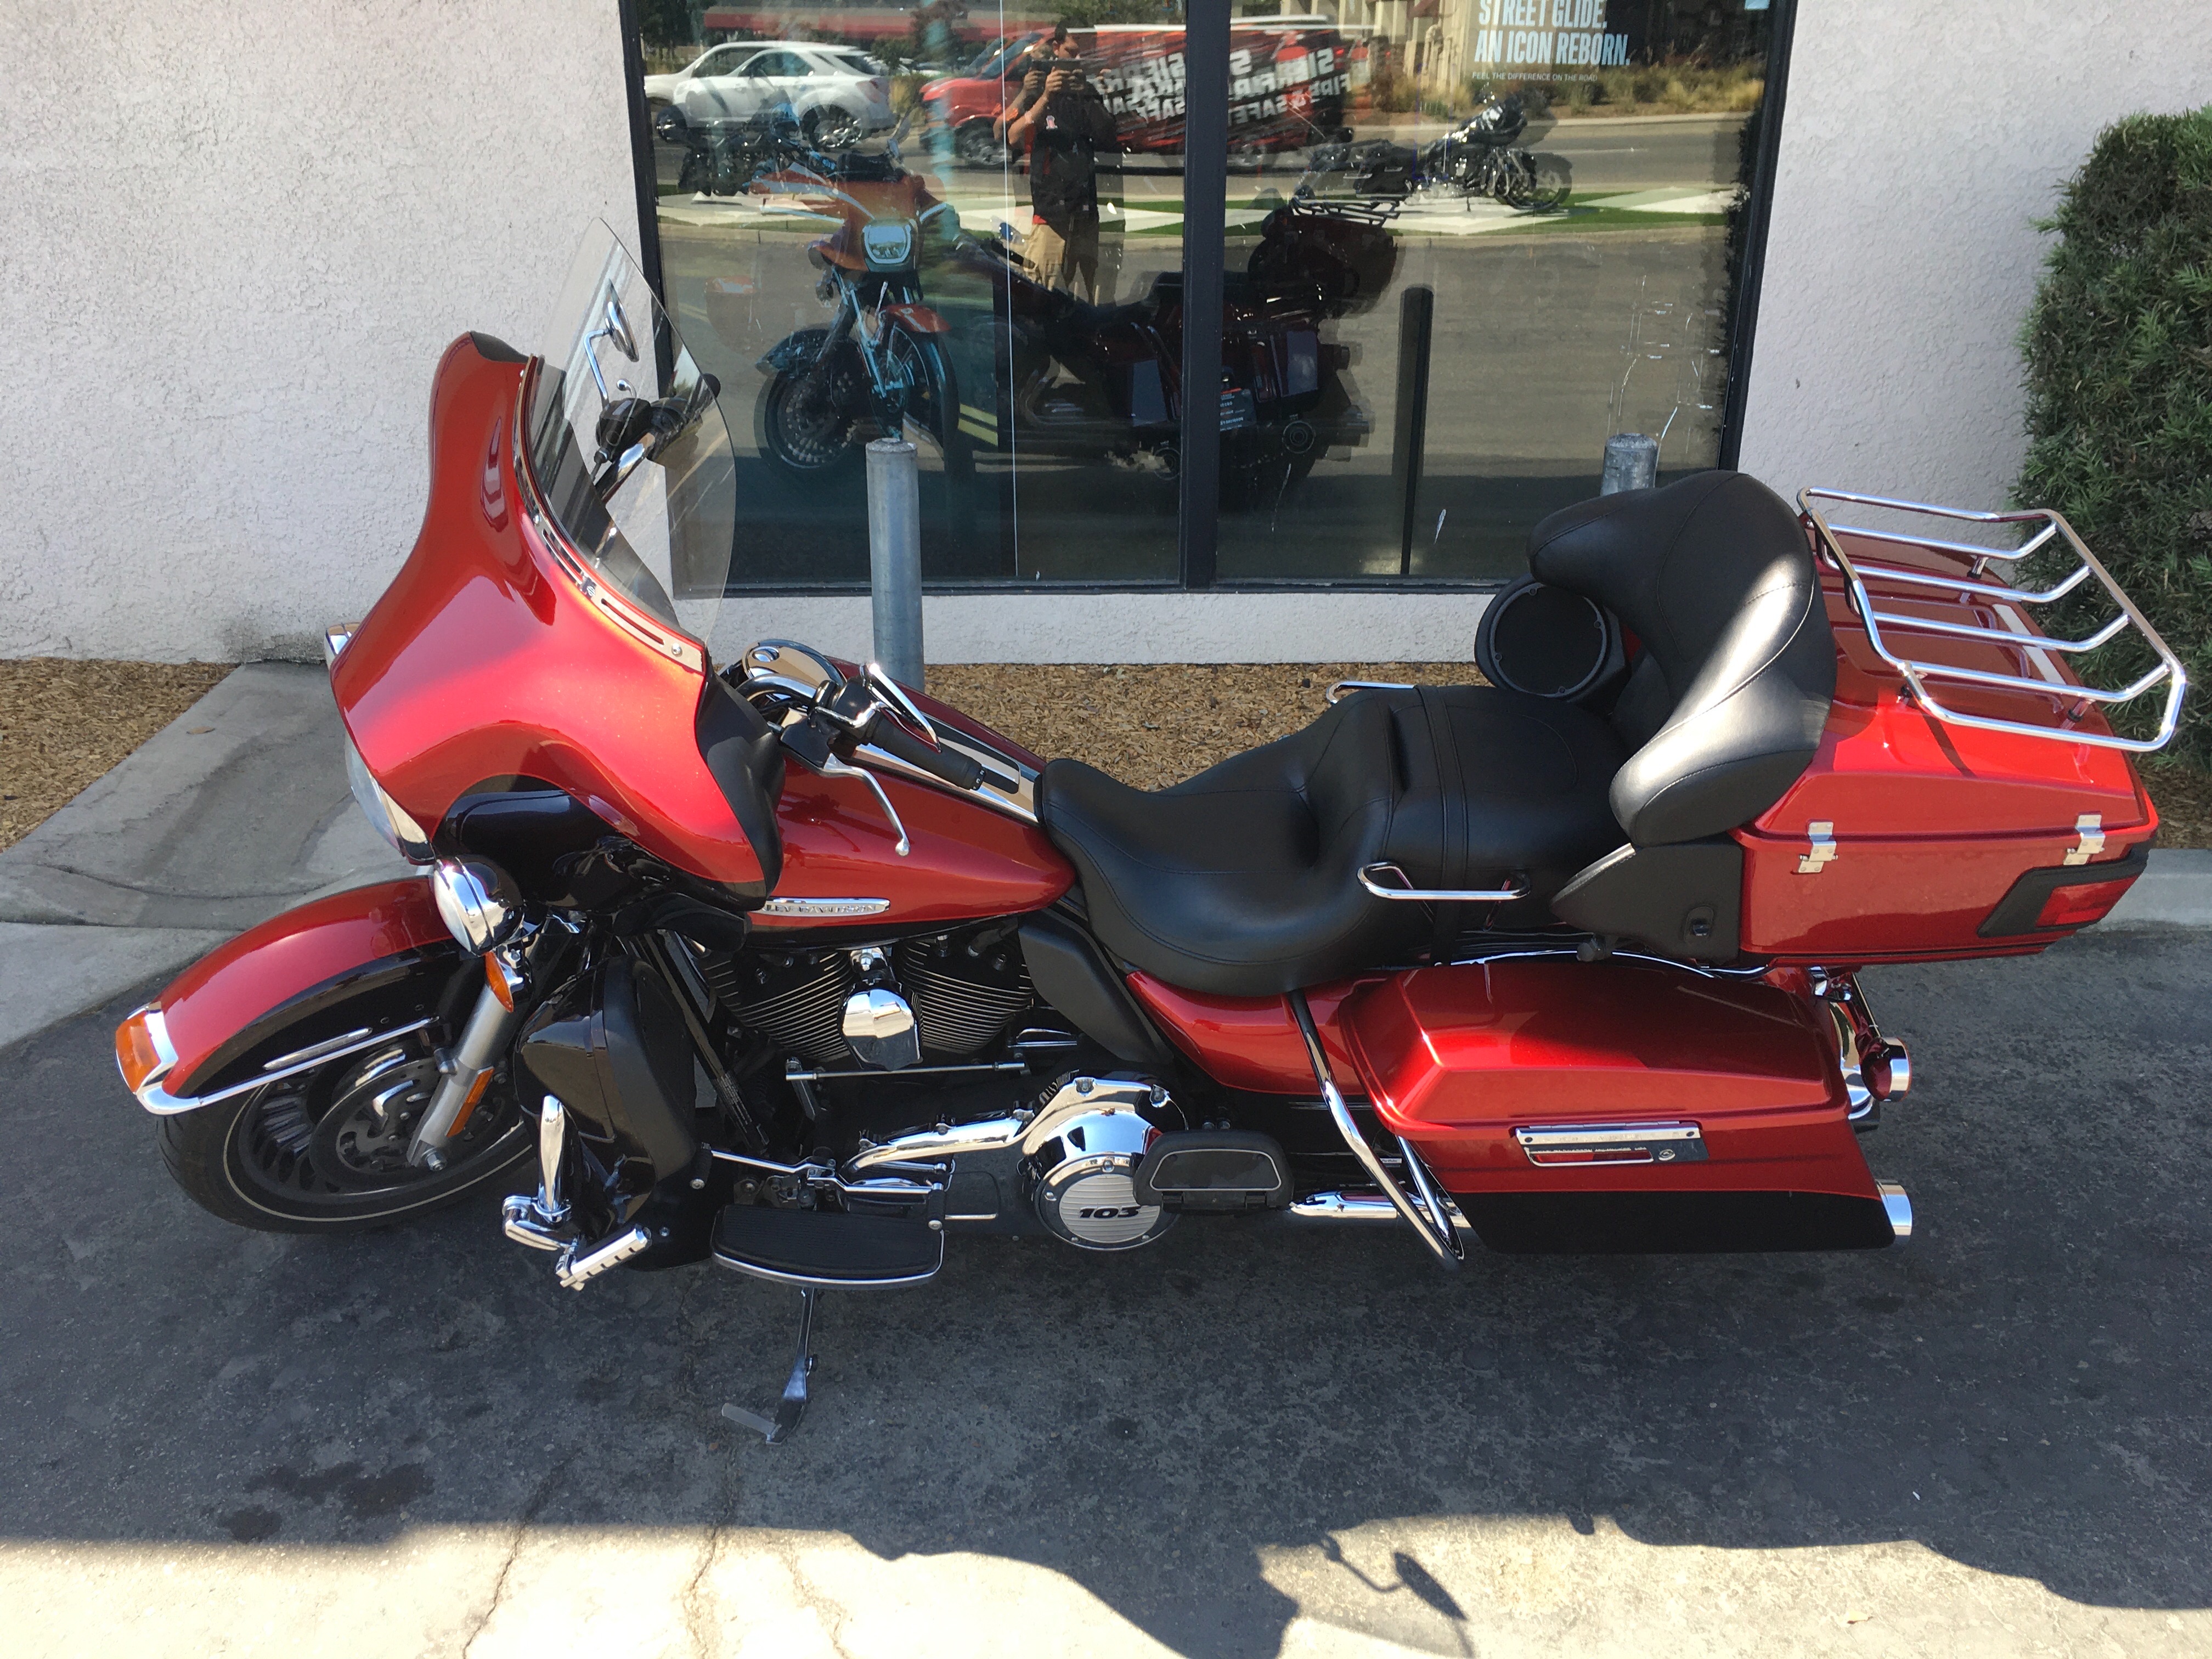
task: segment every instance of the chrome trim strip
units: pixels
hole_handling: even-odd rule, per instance
[[[936,1276],[944,1265],[944,1233],[940,1231],[934,1235],[939,1242],[938,1262],[925,1273],[892,1279],[830,1279],[789,1273],[750,1263],[741,1262],[716,1252],[712,1257],[719,1266],[763,1280],[806,1290],[861,1290],[897,1288],[924,1283]]]
[[[1463,1263],[1466,1251],[1455,1221],[1457,1209],[1437,1191],[1418,1152],[1404,1137],[1397,1138],[1406,1170],[1413,1179],[1419,1201],[1408,1196],[1387,1170],[1355,1123],[1335,1083],[1303,990],[1292,990],[1286,999],[1297,1023],[1316,1081],[1337,1131],[1376,1186],[1389,1200],[1442,1267],[1455,1272]]]
[[[323,630],[321,644],[326,670],[334,666],[337,659],[350,642],[360,624],[356,623],[333,624]]]
[[[274,1072],[319,1059],[370,1035],[370,1028],[358,1028],[354,1030],[278,1057],[264,1063],[264,1072]]]
[[[626,599],[605,586],[581,553],[545,507],[528,452],[526,428],[531,392],[543,367],[543,360],[533,358],[521,378],[514,417],[513,463],[525,512],[550,556],[586,601],[615,624],[658,653],[704,675],[708,665],[703,645],[656,619],[647,618]]]
[[[1363,866],[1356,873],[1360,885],[1372,896],[1388,900],[1426,902],[1503,902],[1525,898],[1530,890],[1524,881],[1500,890],[1420,890],[1413,888],[1410,877],[1395,863],[1380,862]],[[1401,888],[1384,888],[1373,878],[1382,872],[1394,875],[1406,885]]]
[[[1630,1164],[1704,1162],[1707,1156],[1701,1129],[1695,1122],[1669,1121],[1655,1122],[1577,1123],[1515,1126],[1513,1136],[1533,1165],[1577,1169]]]
[[[171,1096],[156,1083],[149,1083],[137,1096],[143,1108],[156,1115],[172,1115],[208,1106],[299,1073],[325,1063],[423,1030],[433,1024],[434,1017],[424,1018],[379,1033],[355,1044],[289,1066],[285,1069],[252,1077],[210,1094],[189,1098]]]
[[[833,897],[787,896],[771,898],[760,907],[757,915],[791,918],[853,917],[876,915],[890,908],[891,902],[888,897]]]

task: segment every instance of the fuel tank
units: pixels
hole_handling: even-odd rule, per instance
[[[762,932],[863,922],[890,929],[1027,912],[1054,903],[1073,882],[1073,868],[1037,828],[929,786],[884,775],[879,779],[907,830],[910,851],[900,858],[895,833],[872,793],[860,781],[817,777],[794,765],[787,769],[777,814],[783,841],[784,865],[770,904],[753,917]],[[865,907],[807,914],[807,902],[865,901]]]

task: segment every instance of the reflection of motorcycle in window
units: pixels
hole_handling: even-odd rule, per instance
[[[1095,306],[1034,280],[1015,248],[960,229],[954,212],[890,158],[807,156],[796,150],[753,186],[828,202],[844,222],[809,251],[823,273],[817,292],[838,308],[830,327],[798,330],[764,356],[757,426],[762,451],[786,471],[820,475],[857,455],[867,421],[885,432],[912,421],[940,443],[949,471],[972,468],[971,438],[992,447],[1012,440],[1028,453],[1110,461],[1171,480],[1181,471],[1182,297],[1180,273],[1161,273],[1142,299],[1127,305]],[[1362,443],[1370,424],[1344,377],[1350,349],[1321,339],[1322,325],[1372,302],[1390,280],[1396,252],[1379,213],[1299,201],[1271,215],[1246,270],[1225,283],[1220,410],[1223,505],[1236,509],[1298,481],[1331,446]],[[983,334],[961,358],[996,384],[955,388],[951,316]],[[923,274],[934,284],[988,298],[989,308],[924,301]]]
[[[682,109],[672,104],[657,112],[653,125],[660,143],[684,148],[685,153],[678,180],[678,191],[733,197],[744,190],[775,153],[772,126],[766,118],[713,120],[694,119]]]
[[[1431,143],[1422,154],[1420,172],[1425,183],[1455,189],[1462,195],[1490,197],[1510,207],[1546,210],[1556,209],[1565,203],[1571,184],[1566,160],[1555,155],[1535,154],[1516,144],[1528,124],[1522,95],[1514,92],[1490,100],[1460,127]]]
[[[1522,95],[1513,92],[1489,100],[1457,128],[1419,149],[1386,140],[1318,145],[1310,152],[1308,177],[1344,174],[1353,194],[1361,198],[1401,199],[1425,188],[1453,191],[1463,198],[1488,197],[1517,210],[1549,211],[1563,207],[1571,191],[1571,163],[1556,155],[1533,152],[1517,143],[1529,124]]]
[[[899,434],[909,421],[939,447],[948,477],[972,471],[972,447],[960,428],[954,375],[945,346],[948,323],[922,299],[920,270],[961,238],[956,211],[929,194],[921,179],[900,167],[896,138],[880,156],[847,152],[833,158],[810,149],[788,131],[778,131],[771,165],[751,180],[754,190],[796,197],[840,221],[837,230],[808,245],[808,258],[822,273],[817,295],[837,308],[830,325],[793,331],[762,357],[757,366],[769,376],[756,406],[757,434],[763,455],[787,472],[815,478],[857,464],[866,421],[879,433]]]

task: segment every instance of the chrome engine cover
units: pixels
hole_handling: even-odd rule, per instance
[[[1150,1145],[1162,1132],[1137,1111],[1134,1100],[1106,1096],[1097,1108],[1059,1124],[1057,1136],[1029,1161],[1034,1207],[1042,1224],[1055,1236],[1082,1249],[1104,1251],[1133,1249],[1158,1239],[1177,1218],[1176,1212],[1139,1200],[1133,1178]],[[1145,1092],[1147,1105],[1166,1105],[1165,1091],[1154,1086]]]

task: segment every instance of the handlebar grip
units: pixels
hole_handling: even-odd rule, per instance
[[[985,769],[970,757],[928,745],[910,733],[887,714],[878,717],[866,739],[869,744],[961,789],[972,790],[981,785]]]

